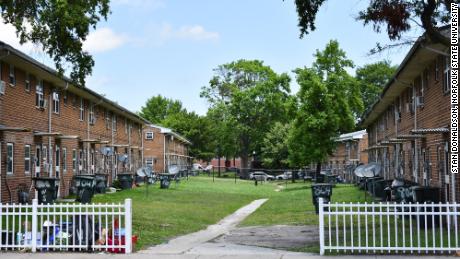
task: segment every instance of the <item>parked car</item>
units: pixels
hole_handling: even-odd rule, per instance
[[[200,165],[202,164],[196,163],[194,164],[193,165],[193,170],[197,171],[202,170],[203,170],[203,167]]]
[[[270,181],[275,180],[275,177],[272,175],[266,174],[265,172],[261,171],[257,171],[250,173],[249,178],[251,180],[253,180],[258,179],[256,180]]]
[[[292,172],[290,171],[285,171],[283,174],[279,175],[276,176],[276,179],[279,180],[285,180],[292,179]]]

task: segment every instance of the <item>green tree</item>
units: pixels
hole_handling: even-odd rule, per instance
[[[394,74],[397,68],[396,66],[391,66],[391,63],[386,60],[370,64],[367,64],[362,67],[356,69],[356,79],[358,80],[363,101],[364,106],[367,110],[378,98],[382,91],[385,86]]]
[[[317,162],[317,174],[321,169],[321,164],[334,149],[336,145],[335,139],[342,133],[353,130],[357,116],[363,109],[359,88],[355,79],[346,72],[346,67],[350,67],[354,64],[347,59],[344,51],[340,49],[337,41],[330,41],[323,51],[317,51],[315,55],[316,60],[311,68],[300,68],[295,70],[297,82],[301,87],[297,95],[298,108],[289,137],[289,160],[292,166],[305,166],[312,162]]]
[[[167,118],[173,115],[179,114],[183,114],[187,113],[186,109],[182,107],[182,102],[178,100],[169,99],[159,95],[152,97],[148,99],[145,105],[141,107],[141,111],[139,114],[153,123],[160,124]]]
[[[209,85],[202,88],[201,97],[206,98],[212,108],[217,107],[224,110],[227,116],[225,119],[233,122],[233,129],[237,137],[238,151],[241,158],[243,168],[249,168],[249,157],[253,151],[260,155],[264,134],[267,133],[275,122],[288,120],[289,88],[290,79],[287,74],[278,75],[269,67],[264,65],[262,61],[254,60],[239,60],[228,64],[220,65],[215,71],[215,75],[210,81]],[[243,174],[247,174],[247,170],[243,170]]]
[[[413,0],[369,0],[369,4],[365,10],[360,11],[357,20],[363,21],[364,25],[372,24],[375,31],[379,32],[384,28],[391,40],[400,40],[402,35],[410,30],[413,25],[418,25],[426,31],[427,35],[433,42],[442,44],[448,46],[450,45],[450,39],[440,32],[439,26],[449,24],[451,9],[451,3],[458,3],[458,0],[427,0],[423,1]],[[300,29],[300,38],[316,29],[315,22],[317,13],[326,0],[295,0],[296,7],[298,15],[298,25]]]
[[[89,33],[89,28],[94,28],[101,18],[106,19],[109,12],[109,0],[72,1],[58,0],[42,0],[38,1],[32,0],[15,1],[11,0],[0,1],[0,8],[2,17],[5,23],[12,24],[15,28],[21,43],[30,42],[41,45],[44,52],[53,58],[58,72],[62,75],[64,72],[64,64],[72,65],[72,71],[70,75],[74,82],[83,86],[85,85],[85,77],[91,74],[94,61],[90,54],[82,50],[82,45]]]
[[[264,166],[271,168],[278,168],[276,169],[285,168],[288,166],[289,145],[288,140],[291,127],[289,123],[284,124],[280,122],[276,122],[270,130],[266,133],[263,141],[262,150],[263,162]]]

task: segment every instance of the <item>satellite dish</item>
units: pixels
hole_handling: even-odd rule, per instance
[[[106,146],[104,147],[102,147],[101,150],[101,154],[103,154],[105,156],[109,156],[113,155],[113,148]]]
[[[179,172],[179,167],[176,165],[173,165],[169,166],[168,170],[170,174],[175,174]]]
[[[368,164],[367,164],[365,168],[363,173],[364,177],[370,178],[371,177],[379,176],[380,175],[382,170],[382,166],[378,163],[372,162]]]
[[[141,168],[136,171],[137,175],[137,176],[141,177],[145,177],[146,175],[146,174],[143,168]]]
[[[356,167],[354,171],[354,173],[356,176],[361,178],[365,176],[364,175],[363,173],[366,165],[361,165],[357,167]]]
[[[118,158],[119,161],[125,163],[129,162],[128,161],[128,155],[126,154],[122,154],[124,155],[119,155]]]

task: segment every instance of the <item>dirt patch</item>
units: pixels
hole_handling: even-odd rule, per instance
[[[213,240],[212,242],[218,243],[241,244],[239,245],[257,246],[278,249],[291,249],[302,248],[308,246],[319,245],[319,235],[317,226],[296,226],[276,225],[274,226],[264,226],[248,227],[236,228],[225,234]]]

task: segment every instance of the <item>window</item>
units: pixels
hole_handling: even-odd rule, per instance
[[[125,123],[125,132],[127,135],[128,131],[128,120],[126,117],[124,121]]]
[[[6,173],[9,174],[13,174],[14,166],[14,144],[12,143],[7,143],[7,168]]]
[[[445,57],[444,60],[444,64],[443,81],[443,87],[444,93],[448,93],[449,92],[451,87],[450,83],[450,69],[451,71],[450,64],[450,59],[449,57]]]
[[[55,92],[53,92],[53,111],[54,113],[59,114],[60,110],[60,102],[59,93]]]
[[[154,138],[154,132],[146,132],[146,139],[149,140],[153,140]]]
[[[147,159],[146,157],[146,162],[145,162],[147,166],[153,167],[153,165],[154,159],[152,157],[148,157]]]
[[[60,150],[59,146],[56,146],[55,149],[55,166],[58,167],[60,166]]]
[[[94,125],[96,121],[94,113],[94,106],[91,102],[89,105],[89,119],[88,117],[90,125]]]
[[[435,80],[438,81],[439,81],[440,75],[440,58],[438,58],[440,57],[436,58],[435,65]]]
[[[80,97],[80,108],[79,106],[80,112],[80,118],[79,116],[80,121],[83,121],[84,119],[84,99]]]
[[[29,145],[25,145],[24,148],[24,168],[25,174],[29,174],[30,173],[31,163],[31,146]]]
[[[25,84],[25,90],[29,92],[30,92],[30,74],[28,73],[26,73]]]
[[[63,101],[64,105],[67,105],[68,103],[68,93],[66,92],[64,92],[63,97]]]
[[[41,80],[39,80],[37,85],[36,86],[36,106],[40,108],[44,108],[45,106],[44,94],[43,89],[43,81]]]
[[[108,110],[105,110],[105,121],[106,129],[110,129],[110,114]]]
[[[63,172],[66,172],[67,170],[67,150],[68,149],[64,148],[62,150],[62,166]]]
[[[113,114],[112,119],[112,127],[113,131],[117,131],[117,115],[115,114]]]
[[[15,70],[14,65],[10,64],[9,67],[9,84],[13,86],[16,84],[15,74]]]
[[[76,170],[77,164],[77,153],[76,149],[73,149],[72,152],[72,169],[75,173]]]

